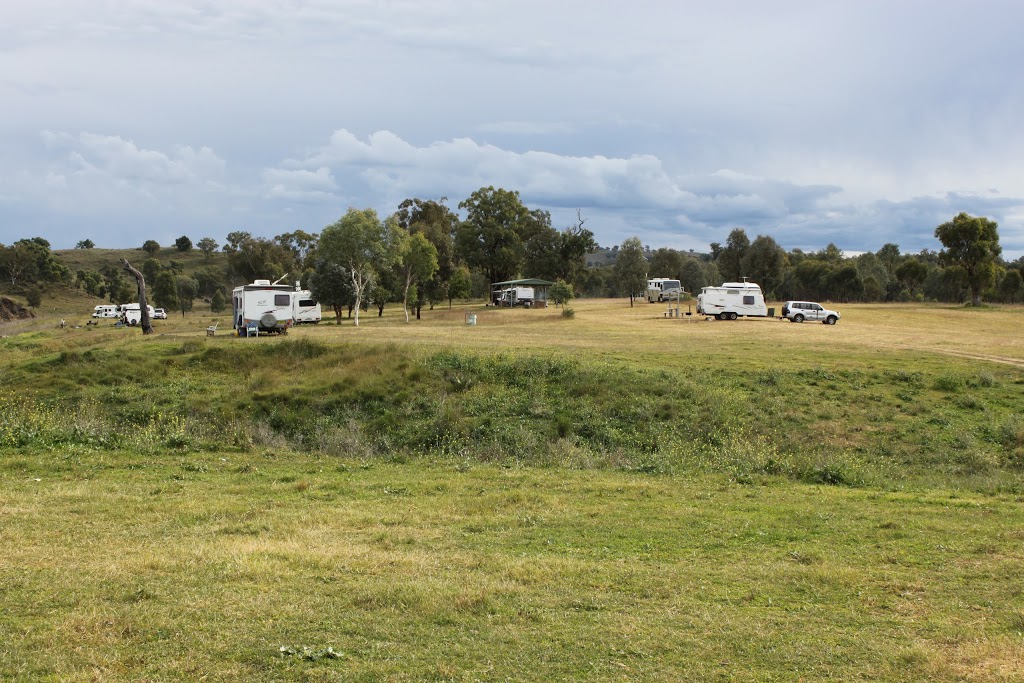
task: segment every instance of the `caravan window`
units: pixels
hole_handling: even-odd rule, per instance
[[[727,290],[727,294],[730,295],[738,295],[740,291],[736,290]]]
[[[276,307],[291,306],[291,294],[274,294],[274,304]]]
[[[755,301],[755,296],[746,295],[744,296],[743,297],[743,304],[746,305],[754,305]]]
[[[298,302],[300,307],[312,307],[316,305],[316,301],[309,299],[302,299]]]

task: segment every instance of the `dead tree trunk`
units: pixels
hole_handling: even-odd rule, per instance
[[[126,259],[122,258],[121,261],[124,267],[136,280],[139,298],[140,312],[140,324],[144,335],[153,334],[153,329],[148,311],[145,280],[142,273],[130,265]]]

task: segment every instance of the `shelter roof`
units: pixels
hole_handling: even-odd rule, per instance
[[[503,286],[551,286],[555,284],[554,282],[535,278],[528,278],[526,279],[522,279],[500,282],[496,282],[491,284],[492,287]]]

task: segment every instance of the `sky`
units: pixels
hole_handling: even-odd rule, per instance
[[[1024,44],[1024,2],[879,0],[678,2],[643,0],[252,0],[241,2],[146,0],[0,0],[0,244],[39,235],[59,249],[88,238],[101,247],[132,247],[152,238],[168,246],[180,235],[218,240],[236,229],[267,237],[299,229],[317,233],[354,206],[390,215],[404,198],[442,199],[452,208],[482,186],[517,190],[528,208],[548,210],[557,229],[575,225],[579,214],[601,245],[612,246],[634,235],[650,246],[705,251],[736,228],[773,237],[785,249],[817,250],[832,242],[848,253],[876,250],[892,241],[905,253],[941,248],[933,230],[962,211],[997,220],[1005,258],[1024,255]]]

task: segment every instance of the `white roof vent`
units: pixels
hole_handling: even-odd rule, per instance
[[[258,280],[254,280],[253,284],[255,285],[268,286],[271,284],[270,280],[266,279],[256,279]]]

